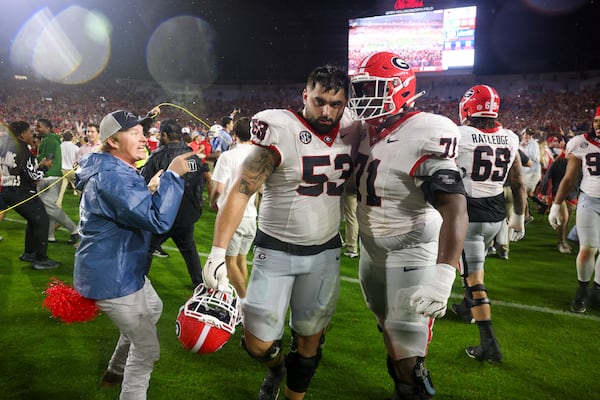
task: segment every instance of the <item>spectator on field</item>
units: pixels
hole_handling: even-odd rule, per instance
[[[94,300],[101,311],[106,314],[119,330],[120,336],[102,379],[104,385],[121,384],[120,399],[145,400],[154,363],[159,358],[160,346],[156,325],[162,313],[163,304],[146,275],[147,255],[151,234],[168,232],[174,222],[184,190],[184,176],[189,170],[187,157],[193,156],[192,152],[176,157],[160,176],[156,175],[148,186],[136,167],[135,162],[146,157],[143,124],[149,124],[150,118],[138,117],[131,113],[120,110],[106,115],[100,123],[101,150],[90,154],[81,160],[75,179],[76,186],[82,193],[80,207],[81,244],[75,253],[74,276],[74,286],[78,293],[87,298]]]
[[[539,141],[540,152],[540,156],[541,176],[543,176],[554,160],[554,154],[552,149],[555,145],[556,136],[550,135],[543,139]]]
[[[48,242],[56,242],[55,234],[56,224],[61,225],[67,229],[70,234],[68,243],[77,246],[79,240],[79,236],[77,226],[57,203],[60,190],[60,184],[59,180],[62,176],[62,158],[60,136],[52,132],[53,124],[47,119],[42,118],[37,120],[35,127],[38,135],[42,138],[39,147],[37,157],[39,163],[44,159],[53,159],[53,163],[45,173],[43,178],[37,183],[37,189],[40,194],[40,198],[43,202],[50,220],[47,238]]]
[[[55,160],[43,158],[39,163],[29,149],[34,143],[33,131],[29,123],[25,121],[16,121],[9,124],[9,135],[0,137],[0,170],[4,171],[1,182],[3,200],[27,221],[25,232],[24,251],[19,257],[20,261],[31,262],[33,268],[39,270],[59,267],[59,263],[47,257],[49,218],[43,203],[37,194],[36,183],[43,178],[44,174]]]
[[[202,268],[198,253],[194,236],[194,225],[202,214],[203,199],[202,192],[208,178],[208,167],[200,162],[199,157],[194,157],[187,160],[195,166],[184,178],[185,183],[183,196],[172,228],[165,232],[152,234],[147,257],[147,270],[151,267],[153,255],[161,256],[161,253],[165,253],[161,246],[167,239],[171,238],[179,250],[184,260],[194,288],[202,282]],[[191,150],[184,141],[182,129],[173,119],[163,120],[160,125],[159,138],[160,147],[151,154],[144,166],[141,173],[147,183],[160,171],[166,170],[171,162],[178,156]]]
[[[208,141],[205,133],[201,131],[194,131],[191,135],[191,141],[188,145],[194,151],[199,154],[203,154],[205,156],[202,160],[203,165],[207,163],[206,158],[212,153],[212,148],[209,141]]]
[[[160,132],[159,128],[155,127],[151,127],[148,131],[148,136],[146,145],[148,149],[149,155],[153,152],[159,147],[160,143]]]
[[[564,137],[555,137],[558,141],[556,147],[561,151],[545,173],[541,183],[540,191],[543,201],[547,204],[552,204],[553,199],[556,195],[560,184],[566,172],[567,162]],[[569,255],[572,251],[572,247],[568,244],[567,239],[570,218],[576,208],[579,186],[579,180],[566,198],[560,205],[560,224],[557,229],[557,235],[558,239],[557,248],[560,253]]]
[[[74,190],[74,168],[77,155],[80,148],[73,142],[74,136],[71,130],[65,130],[62,134],[61,151],[62,157],[61,172],[63,177],[57,201],[58,207],[62,208],[62,202],[64,194],[68,186],[70,190]]]
[[[526,128],[521,133],[521,139],[520,148],[528,157],[532,163],[531,167],[522,166],[522,173],[521,171],[523,183],[527,191],[528,197],[535,202],[536,196],[535,197],[536,188],[541,178],[540,149],[539,145],[536,139],[534,130],[530,128]],[[529,204],[526,204],[525,217],[525,224],[534,220],[530,210]]]
[[[234,125],[232,116],[226,116],[222,118],[221,123],[222,128],[211,144],[213,153],[216,153],[217,157],[224,152],[230,149],[233,142],[233,139],[231,135]]]
[[[247,256],[253,243],[257,228],[256,223],[257,212],[255,199],[256,193],[249,198],[244,211],[243,218],[233,235],[227,248],[225,258],[228,276],[238,295],[243,300],[246,296],[246,286],[248,277]],[[218,210],[231,190],[239,169],[252,147],[250,140],[250,119],[245,117],[236,121],[233,132],[236,144],[233,149],[221,155],[212,175],[213,184],[210,196],[212,210]]]
[[[76,157],[76,163],[78,163],[81,159],[85,155],[99,150],[101,144],[99,134],[99,125],[92,123],[88,123],[86,127],[85,134],[86,142],[80,146],[79,151]]]

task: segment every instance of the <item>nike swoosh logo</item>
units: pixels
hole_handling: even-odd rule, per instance
[[[387,141],[387,143],[391,143],[399,141],[399,139],[391,140],[393,139],[388,138]]]
[[[405,267],[403,268],[404,272],[408,272],[417,270],[419,268],[415,267]]]
[[[341,135],[340,136],[341,140],[342,139],[349,135],[348,132],[347,134]]]

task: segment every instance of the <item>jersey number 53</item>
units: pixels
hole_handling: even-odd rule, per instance
[[[333,161],[334,170],[341,170],[340,177],[336,180],[331,179],[324,173],[317,173],[318,167],[329,167],[331,163],[329,155],[315,156],[307,156],[302,158],[302,178],[306,185],[299,185],[296,192],[301,195],[312,196],[320,196],[324,191],[327,195],[334,196],[340,196],[343,191],[343,185],[350,176],[352,169],[352,160],[350,154],[337,154]]]

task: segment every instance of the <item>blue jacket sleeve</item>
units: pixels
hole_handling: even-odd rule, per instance
[[[147,189],[145,181],[140,175],[136,176],[137,179],[119,179],[110,175],[102,178],[111,181],[98,185],[98,195],[102,199],[99,203],[104,208],[103,212],[107,215],[113,215],[113,220],[126,227],[145,230],[158,234],[166,232],[171,228],[176,217],[183,193],[184,187],[184,179],[167,170],[162,176],[159,189],[153,194]]]

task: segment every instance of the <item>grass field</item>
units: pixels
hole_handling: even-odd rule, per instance
[[[536,399],[600,399],[597,384],[597,369],[600,352],[597,340],[600,324],[600,313],[592,310],[581,316],[569,312],[569,305],[576,287],[575,254],[563,255],[557,252],[555,234],[542,216],[535,215],[535,221],[528,225],[526,239],[511,245],[510,260],[506,261],[491,257],[486,264],[486,285],[493,303],[492,310],[495,329],[506,360],[500,365],[476,362],[464,354],[464,346],[478,344],[479,336],[476,326],[463,324],[450,314],[436,322],[427,362],[437,391],[436,399]],[[62,229],[56,232],[58,243],[49,244],[49,255],[63,264],[59,269],[38,272],[19,260],[24,236],[24,221],[14,212],[10,212],[0,226],[0,296],[0,399],[43,400],[98,400],[118,398],[119,388],[101,388],[99,382],[119,333],[104,314],[89,322],[68,325],[49,317],[49,313],[41,307],[44,290],[52,276],[72,283],[74,248],[66,243],[70,235]],[[161,358],[155,365],[147,398],[154,400],[221,399],[237,400],[254,399],[264,372],[239,346],[239,331],[221,351],[211,355],[199,356],[182,349],[175,335],[175,320],[178,309],[191,294],[191,283],[182,259],[172,241],[164,243],[171,257],[154,260],[150,277],[164,304],[164,311],[158,327],[161,338]],[[341,295],[338,310],[327,338],[323,358],[306,399],[383,400],[391,394],[392,384],[386,373],[384,347],[372,315],[365,307],[357,279],[358,259],[343,258]],[[198,248],[203,262],[210,248],[215,213],[207,209],[196,226]],[[63,207],[74,220],[78,219],[78,198],[67,192]],[[462,290],[457,277],[451,302],[460,300]]]

